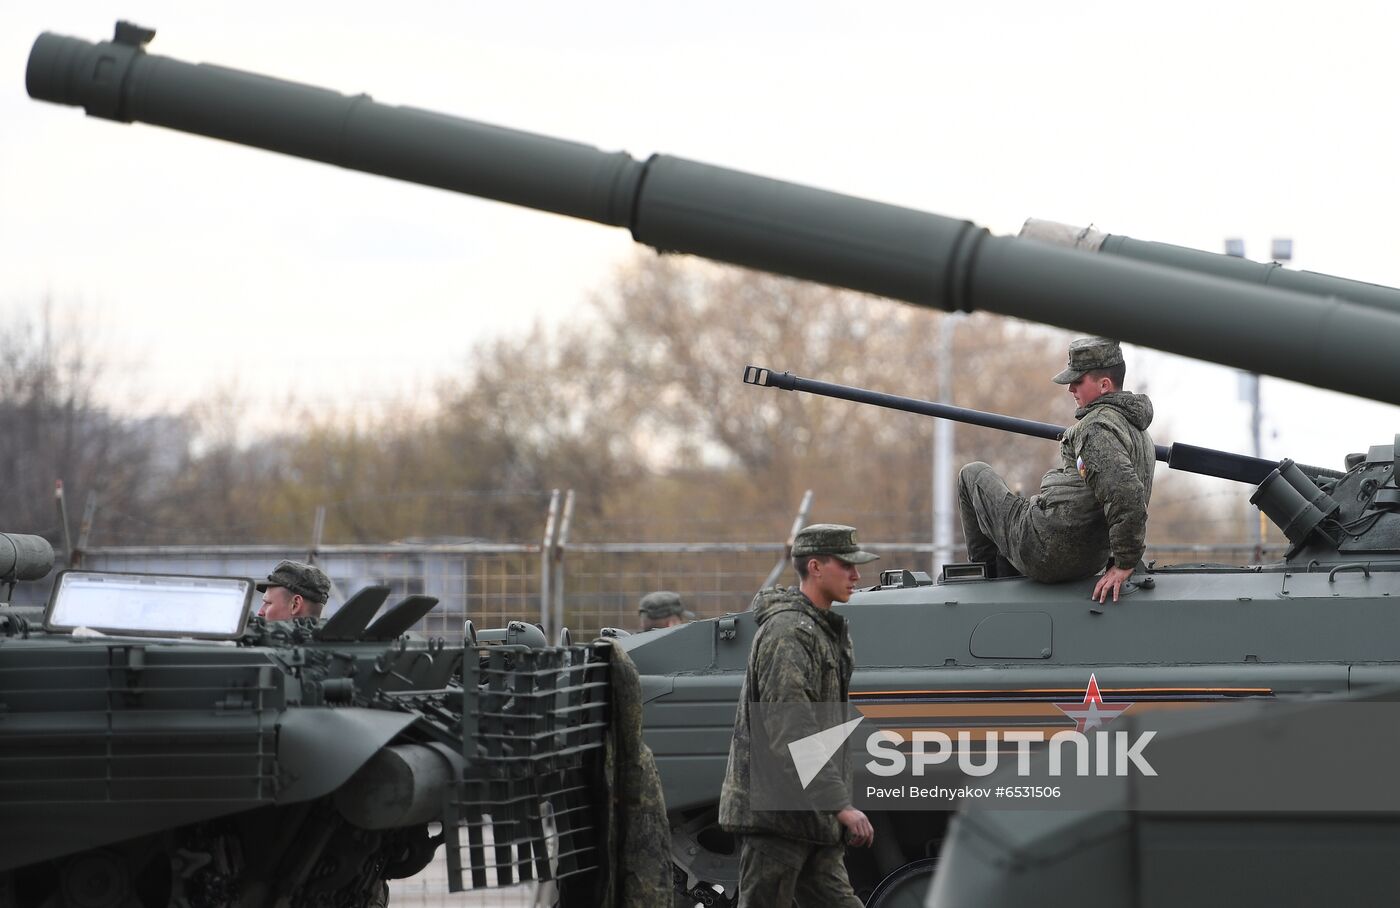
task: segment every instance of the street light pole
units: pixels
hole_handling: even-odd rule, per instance
[[[935,421],[932,473],[933,533],[932,574],[937,577],[942,565],[953,561],[953,513],[957,506],[952,471],[954,453],[955,423],[951,420],[941,419]],[[942,314],[939,319],[937,372],[938,378],[937,401],[947,404],[954,404],[952,392],[955,332],[959,314]]]
[[[1262,429],[1261,378],[1258,373],[1240,373],[1240,399],[1248,403],[1250,407],[1250,453],[1257,458],[1262,456]],[[1253,563],[1259,563],[1263,558],[1264,514],[1251,505],[1249,509],[1249,532]],[[1292,260],[1293,245],[1290,238],[1274,237],[1271,242],[1271,258],[1275,263],[1284,264]],[[1226,238],[1225,251],[1227,255],[1243,258],[1245,254],[1243,238]]]

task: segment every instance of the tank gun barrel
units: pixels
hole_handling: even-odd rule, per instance
[[[1020,237],[1151,264],[1167,266],[1205,275],[1326,297],[1331,296],[1394,314],[1400,314],[1400,289],[1314,272],[1288,269],[1276,262],[1261,263],[1234,256],[1214,253],[1182,246],[1104,233],[1091,227],[1079,227],[1031,217],[1022,227]]]
[[[27,92],[36,99],[84,107],[89,114],[123,122],[145,122],[398,179],[627,228],[636,240],[662,251],[681,252],[950,311],[978,310],[1107,335],[1170,352],[1400,404],[1400,358],[1394,355],[1400,315],[1370,306],[1003,237],[965,221],[658,154],[643,161],[579,144],[234,70],[148,54],[144,48],[155,32],[120,22],[113,41],[95,43],[45,32],[35,41],[26,69]]]
[[[23,534],[0,533],[0,583],[7,582],[39,580],[46,576],[53,567],[55,558],[53,550],[49,542],[41,536]]]
[[[777,372],[761,366],[750,365],[745,368],[743,379],[746,384],[803,392],[861,403],[1051,440],[1059,440],[1066,430],[1064,426],[1041,422],[800,377],[788,372]],[[1258,485],[1280,466],[1279,462],[1213,449],[1178,443],[1156,446],[1156,459],[1173,469]],[[1299,469],[1311,477],[1340,478],[1345,474],[1321,468],[1299,465]]]

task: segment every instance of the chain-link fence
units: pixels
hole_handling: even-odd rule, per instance
[[[473,543],[453,545],[415,544],[324,546],[314,558],[334,582],[328,614],[356,590],[369,585],[387,585],[393,598],[424,593],[438,597],[441,603],[419,626],[420,633],[458,639],[468,618],[479,628],[498,627],[515,618],[544,624],[553,636],[561,625],[585,640],[609,625],[630,630],[637,626],[637,602],[647,591],[675,590],[699,618],[746,610],[754,593],[777,571],[777,583],[796,581],[781,543],[579,543],[547,550],[543,545]],[[270,546],[164,546],[93,549],[85,554],[83,567],[96,570],[253,577],[262,578],[282,558],[306,555]],[[1254,550],[1246,544],[1182,544],[1150,547],[1146,558],[1159,564],[1244,564],[1253,560]],[[871,541],[867,546],[881,554],[881,561],[870,566],[861,583],[876,583],[879,571],[900,568],[930,572],[932,547],[929,543]],[[1264,550],[1265,558],[1280,556],[1282,551]]]

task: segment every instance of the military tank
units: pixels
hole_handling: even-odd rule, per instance
[[[251,579],[63,571],[45,607],[8,606],[15,583],[45,578],[54,563],[53,551],[42,537],[0,533],[0,664],[0,760],[0,905],[16,908],[239,908],[243,906],[373,906],[386,904],[388,880],[415,875],[445,846],[454,891],[546,880],[557,887],[561,905],[596,905],[607,886],[610,862],[598,833],[606,817],[578,799],[579,789],[608,790],[602,770],[609,686],[610,646],[515,646],[513,633],[486,634],[499,644],[420,638],[407,632],[438,600],[415,595],[384,608],[389,588],[369,587],[353,596],[329,618],[268,622],[251,614],[254,584]]]
[[[1179,258],[1153,262],[1095,253],[1032,237],[997,237],[969,222],[660,155],[641,160],[591,147],[209,65],[195,65],[145,52],[154,32],[122,23],[112,41],[95,43],[46,33],[35,42],[26,76],[30,95],[123,122],[143,122],[628,229],[640,243],[951,311],[984,310],[1064,327],[1084,327],[1158,349],[1393,403],[1400,402],[1400,313],[1384,302],[1396,291],[1359,294],[1355,283],[1318,274],[1292,287]],[[1075,728],[1065,702],[1171,711],[1349,692],[1400,681],[1400,618],[1391,599],[1400,594],[1397,442],[1378,444],[1327,471],[1286,462],[1245,464],[1235,478],[1259,484],[1254,497],[1292,544],[1285,561],[1269,565],[1143,565],[1120,603],[1105,607],[1088,601],[1092,580],[1048,586],[959,566],[936,579],[895,565],[842,608],[857,644],[852,702],[873,724],[990,731]],[[753,625],[749,613],[619,639],[642,674],[646,736],[663,776],[678,897],[708,905],[728,904],[735,894],[738,855],[713,818]],[[851,859],[852,878],[869,905],[888,907],[922,902],[948,827],[948,810],[882,810],[872,805],[876,847]]]

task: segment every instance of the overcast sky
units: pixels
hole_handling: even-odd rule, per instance
[[[22,76],[30,44],[42,30],[105,40],[119,16],[159,30],[150,52],[219,64],[645,155],[660,151],[976,221],[998,233],[1015,233],[1028,215],[1219,252],[1224,236],[1243,236],[1251,258],[1265,258],[1271,236],[1292,237],[1298,267],[1400,286],[1394,227],[1400,192],[1393,175],[1400,151],[1394,106],[1400,14],[1392,4],[1218,3],[590,3],[205,3],[132,1],[4,5],[0,21],[0,315],[33,312],[43,297],[84,314],[117,369],[112,393],[130,407],[154,411],[227,386],[260,407],[291,395],[378,401],[459,367],[478,338],[579,317],[584,303],[634,251],[627,232],[399,183],[141,125],[119,125],[26,98]],[[1400,431],[1400,410],[1266,380],[1265,454],[1328,465]],[[1231,371],[1137,350],[1134,363],[1178,441],[1244,450],[1247,418]],[[895,392],[913,385],[894,372],[882,386]],[[820,363],[773,364],[818,375]]]

